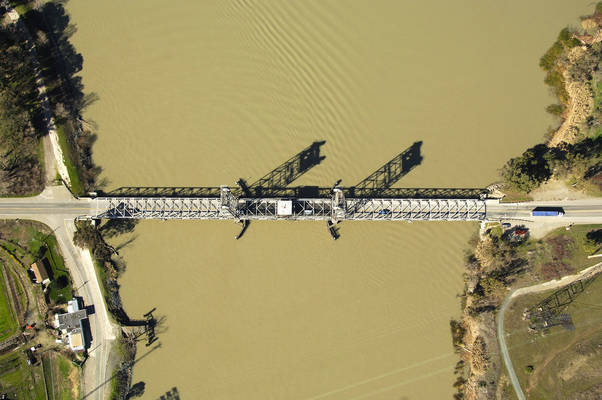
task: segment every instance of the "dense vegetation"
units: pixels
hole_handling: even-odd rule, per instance
[[[595,138],[586,138],[575,144],[562,143],[560,146],[552,148],[542,144],[537,145],[525,151],[521,156],[511,159],[503,168],[501,173],[505,183],[511,189],[525,192],[529,192],[535,189],[552,177],[568,180],[572,184],[579,186],[593,184],[597,186],[598,190],[602,190],[601,183],[599,179],[602,168],[602,135]]]
[[[0,27],[0,48],[2,52],[0,65],[0,194],[30,194],[41,191],[43,184],[42,167],[40,161],[42,157],[39,139],[47,130],[47,124],[40,107],[36,81],[36,72],[42,78],[41,82],[46,86],[49,103],[61,135],[61,143],[74,191],[83,192],[92,189],[100,169],[92,163],[91,150],[95,137],[90,128],[94,125],[83,120],[82,111],[97,98],[95,94],[84,95],[81,77],[75,75],[82,69],[83,59],[68,40],[75,31],[62,4],[58,2],[46,2],[36,7],[34,1],[21,1],[18,9],[21,14],[21,23],[17,24],[7,22]],[[0,6],[0,20],[6,20],[6,10]]]
[[[0,26],[0,50],[2,55],[0,59],[0,195],[25,195],[37,193],[43,188],[43,176],[39,153],[39,143],[40,135],[43,131],[43,124],[35,78],[35,70],[33,62],[13,25]],[[0,19],[4,13],[0,9]]]
[[[75,49],[69,40],[76,31],[75,26],[70,23],[70,19],[63,5],[59,2],[46,2],[40,7],[32,8],[21,17],[35,41],[37,56],[43,68],[42,77],[47,88],[49,99],[58,127],[64,131],[67,147],[64,151],[68,160],[68,164],[72,163],[70,174],[73,180],[81,181],[81,191],[90,190],[94,185],[94,181],[100,170],[93,163],[91,155],[91,148],[96,136],[90,131],[94,124],[83,121],[82,114],[83,110],[97,99],[97,95],[93,93],[84,94],[82,78],[76,74],[80,72],[83,66],[83,57]]]
[[[103,287],[108,309],[120,324],[127,325],[130,321],[130,319],[124,310],[119,293],[119,287],[117,280],[120,274],[125,268],[124,264],[118,256],[118,249],[110,245],[105,241],[105,237],[109,238],[124,232],[129,232],[134,229],[135,221],[126,221],[110,220],[99,228],[92,225],[87,221],[79,221],[75,224],[77,229],[74,235],[74,242],[78,247],[90,249],[94,260],[98,266],[101,280]]]
[[[546,73],[545,81],[552,89],[559,103],[548,106],[548,111],[558,116],[565,117],[569,100],[565,78],[582,89],[581,96],[589,97],[593,104],[590,111],[589,106],[581,109],[580,122],[570,126],[571,131],[576,139],[570,144],[563,143],[555,148],[550,148],[542,143],[527,150],[520,156],[509,160],[502,170],[501,174],[507,190],[527,193],[537,188],[551,178],[560,179],[577,188],[598,195],[602,190],[602,42],[592,43],[591,40],[598,28],[599,21],[602,17],[602,2],[596,6],[596,13],[588,20],[596,26],[583,31],[581,38],[590,39],[589,44],[585,46],[575,37],[576,33],[566,28],[560,32],[557,39],[540,60],[540,65]],[[583,99],[573,99],[577,102],[588,101]]]
[[[555,115],[561,115],[564,111],[568,102],[568,94],[565,88],[565,83],[560,66],[562,63],[562,58],[566,56],[566,50],[579,45],[579,41],[572,37],[572,33],[568,28],[564,28],[559,34],[557,39],[544,55],[540,58],[540,65],[546,72],[545,83],[551,87],[560,104],[554,104],[548,107],[548,111]]]

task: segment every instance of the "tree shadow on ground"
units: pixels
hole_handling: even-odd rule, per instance
[[[45,2],[41,6],[32,8],[21,17],[35,43],[36,53],[42,68],[41,75],[47,90],[48,99],[54,114],[57,126],[62,132],[70,147],[72,161],[78,168],[80,177],[85,189],[89,190],[94,187],[95,179],[102,170],[92,162],[92,148],[97,136],[91,131],[95,129],[95,123],[83,119],[83,111],[100,98],[96,93],[85,93],[82,78],[79,74],[83,67],[83,57],[71,44],[70,39],[77,30],[76,26],[71,23],[63,2]]]

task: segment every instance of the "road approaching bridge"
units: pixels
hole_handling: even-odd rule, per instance
[[[105,396],[105,385],[111,381],[110,371],[108,367],[109,357],[114,341],[118,334],[118,327],[110,320],[92,259],[88,251],[84,251],[73,244],[74,220],[79,217],[92,214],[90,207],[92,203],[90,199],[76,199],[62,186],[49,186],[39,195],[34,197],[20,198],[0,198],[0,219],[25,219],[39,221],[50,227],[56,238],[63,257],[73,280],[73,286],[77,288],[77,294],[83,298],[86,305],[95,305],[95,313],[89,316],[90,327],[92,340],[92,346],[88,351],[90,356],[84,366],[84,373],[82,377],[82,398],[89,400],[103,400]]]
[[[502,203],[497,200],[486,200],[486,220],[491,221],[497,221],[504,220],[521,222],[522,221],[534,224],[547,224],[560,226],[574,224],[595,224],[602,223],[602,198],[591,198],[593,199],[552,201],[536,202],[508,203]],[[564,215],[560,216],[532,216],[532,211],[536,208],[559,208],[564,211]]]
[[[397,198],[346,198],[341,189],[335,188],[330,197],[309,198],[235,197],[227,187],[222,187],[219,197],[98,197],[74,198],[68,195],[50,196],[43,194],[28,198],[0,198],[0,218],[25,218],[38,219],[43,216],[59,216],[65,219],[165,219],[270,220],[329,220],[333,221],[356,220],[385,221],[490,221],[513,220],[533,223],[584,224],[602,223],[602,198],[545,202],[502,203],[498,200],[457,198],[431,199]],[[564,209],[564,216],[532,217],[532,210],[539,207],[555,207]]]
[[[345,197],[344,191],[336,187],[327,195],[312,198],[282,197],[236,197],[227,187],[223,187],[212,197],[121,197],[74,198],[64,187],[48,187],[41,195],[25,198],[0,198],[0,219],[29,219],[43,222],[53,229],[75,283],[88,303],[98,305],[105,304],[89,253],[76,249],[72,240],[75,219],[131,218],[142,219],[200,219],[261,220],[325,220],[330,223],[347,220],[398,221],[514,221],[546,226],[551,228],[573,224],[602,224],[602,198],[583,200],[548,202],[502,203],[497,200],[478,198],[432,198],[366,197]],[[90,360],[86,364],[86,376],[95,379],[84,383],[85,398],[103,399],[104,395],[104,385],[111,380],[105,375],[110,351],[116,332],[104,306],[99,306],[96,313],[90,317],[93,341]],[[530,212],[537,207],[562,207],[565,216],[553,217],[533,217]],[[447,190],[432,189],[431,193],[454,193]]]

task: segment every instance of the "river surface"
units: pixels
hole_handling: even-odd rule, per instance
[[[85,114],[99,125],[94,155],[112,189],[122,186],[204,186],[233,185],[239,177],[254,181],[317,139],[327,141],[321,150],[326,159],[295,183],[331,186],[339,177],[344,185],[355,184],[416,141],[422,141],[423,162],[399,181],[398,186],[479,187],[492,182],[504,161],[541,140],[551,121],[543,109],[552,101],[537,62],[562,27],[591,11],[591,0],[469,1],[141,1],[79,1],[67,3],[78,32],[71,38],[84,59],[83,81],[87,92],[96,92],[100,98]],[[477,225],[466,223],[343,223],[340,241],[331,240],[323,223],[253,223],[242,240],[233,240],[239,228],[231,222],[182,222],[144,221],[135,228],[134,241],[121,249],[128,265],[121,281],[125,308],[133,318],[153,309],[166,320],[158,335],[161,347],[154,351],[140,345],[133,382],[146,382],[146,398],[155,399],[175,386],[183,399],[371,399],[443,399],[452,397],[454,356],[448,321],[459,314],[458,293],[462,290],[463,252]]]

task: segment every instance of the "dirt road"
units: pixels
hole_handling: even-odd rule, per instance
[[[584,279],[594,275],[602,271],[602,263],[597,264],[585,269],[576,274],[564,277],[558,280],[553,280],[528,287],[516,289],[509,294],[505,300],[497,316],[497,335],[501,351],[508,373],[512,385],[519,400],[525,400],[525,396],[521,388],[510,358],[505,339],[504,332],[504,314],[508,306],[514,298],[525,294],[541,292],[561,287],[569,284],[578,280]]]

